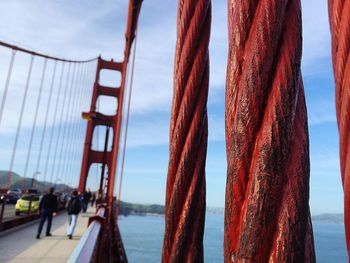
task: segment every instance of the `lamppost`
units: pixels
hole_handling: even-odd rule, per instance
[[[41,172],[37,171],[33,174],[31,184],[31,188],[34,188],[36,176],[37,175],[41,174],[39,173]]]

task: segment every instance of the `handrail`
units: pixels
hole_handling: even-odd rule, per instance
[[[97,212],[95,218],[91,223],[86,231],[85,231],[78,244],[67,261],[69,263],[88,262],[92,262],[96,255],[97,249],[98,251],[99,238],[102,231],[102,226],[103,226],[101,221],[104,217],[106,210],[104,207],[100,207]],[[102,218],[98,221],[97,218]]]
[[[16,51],[18,51],[33,55],[34,56],[38,56],[44,58],[58,61],[62,62],[75,63],[86,63],[94,61],[99,57],[91,58],[93,59],[81,60],[71,60],[55,57],[51,56],[31,50],[19,47],[18,46],[3,42],[4,41],[0,41],[0,46],[6,47]]]

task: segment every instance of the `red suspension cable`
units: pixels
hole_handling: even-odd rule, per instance
[[[208,50],[211,22],[211,0],[179,0],[178,5],[177,32],[177,39],[175,59],[174,84],[170,132],[170,156],[166,192],[165,229],[162,256],[162,262],[203,262],[203,238],[205,215],[205,169],[208,131],[207,108],[207,103],[209,76],[209,54]]]
[[[350,59],[349,61],[350,53],[350,1],[338,0],[329,0],[329,17],[332,39],[332,50],[333,64],[335,83],[336,107],[338,126],[340,141],[340,160],[341,176],[344,192],[344,218],[348,255],[350,259],[350,172],[349,168],[350,162],[350,117]]]
[[[229,15],[229,52],[226,89],[226,142],[228,166],[226,192],[224,244],[224,262],[315,262],[313,238],[309,206],[309,146],[306,109],[300,68],[302,43],[301,16],[300,0],[263,0],[253,1],[231,0],[228,5]]]

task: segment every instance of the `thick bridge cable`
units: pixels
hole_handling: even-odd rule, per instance
[[[46,73],[47,63],[47,59],[45,59],[44,62],[42,74],[40,83],[37,101],[35,109],[34,118],[32,125],[31,133],[30,136],[28,149],[26,157],[25,166],[23,175],[23,179],[25,180],[27,176],[29,162],[30,160],[32,150],[32,146],[34,135],[36,128],[37,119],[39,111],[39,108],[41,104],[41,100],[43,87]],[[35,174],[39,171],[37,169],[34,174]],[[24,185],[24,190],[26,187],[26,185]],[[30,186],[33,187],[33,186],[34,185]]]
[[[205,217],[205,169],[208,131],[207,108],[207,103],[209,76],[209,54],[208,50],[211,22],[211,0],[178,0],[177,29],[177,38],[174,75],[174,89],[171,118],[170,133],[170,156],[166,189],[165,228],[162,256],[162,262],[203,262],[203,237]]]
[[[97,60],[97,57],[89,59],[83,60],[72,60],[61,58],[56,57],[33,51],[33,50],[26,49],[21,47],[0,41],[0,46],[6,47],[11,49],[14,51],[18,51],[29,54],[36,57],[41,57],[45,59],[53,60],[62,62],[73,63],[84,63],[91,62]]]
[[[224,262],[315,262],[312,225],[311,224],[309,204],[309,145],[305,99],[300,67],[302,50],[301,9],[299,0],[260,0],[250,1],[233,0],[228,3],[229,19],[229,51],[226,88],[226,142],[228,166],[227,173],[224,237]]]
[[[349,168],[350,162],[350,136],[349,132],[350,128],[350,59],[350,2],[342,0],[329,0],[329,17],[332,40],[332,54],[335,85],[336,109],[339,135],[340,139],[339,143],[340,147],[340,164],[341,176],[344,192],[344,218],[348,255],[350,259],[350,172]]]
[[[7,178],[6,188],[8,189],[10,187],[11,183],[11,177],[15,160],[18,143],[19,135],[21,130],[23,118],[24,111],[26,103],[28,91],[29,89],[32,72],[33,64],[34,60],[34,56],[31,56],[30,61],[29,69],[28,70],[24,93],[21,105],[20,113],[16,131],[15,139],[14,144],[12,151],[11,158],[8,175]]]

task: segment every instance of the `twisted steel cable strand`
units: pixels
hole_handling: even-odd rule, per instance
[[[329,17],[332,40],[332,54],[335,85],[336,109],[340,142],[340,163],[341,175],[344,192],[344,217],[348,254],[350,257],[350,173],[349,169],[350,159],[350,136],[349,132],[350,128],[350,1],[340,0],[329,0]]]
[[[174,90],[172,108],[170,134],[170,158],[169,162],[166,193],[165,228],[162,257],[162,262],[203,262],[203,238],[205,215],[205,168],[208,130],[207,109],[208,86],[209,80],[209,55],[208,48],[210,35],[211,17],[211,0],[178,0],[177,37],[174,76]]]
[[[224,256],[225,262],[315,262],[312,228],[309,207],[309,147],[307,123],[307,115],[300,67],[302,50],[301,21],[301,13],[300,0],[232,0],[228,2],[229,20],[229,52],[227,72],[225,118],[227,157],[228,162],[225,213]]]

